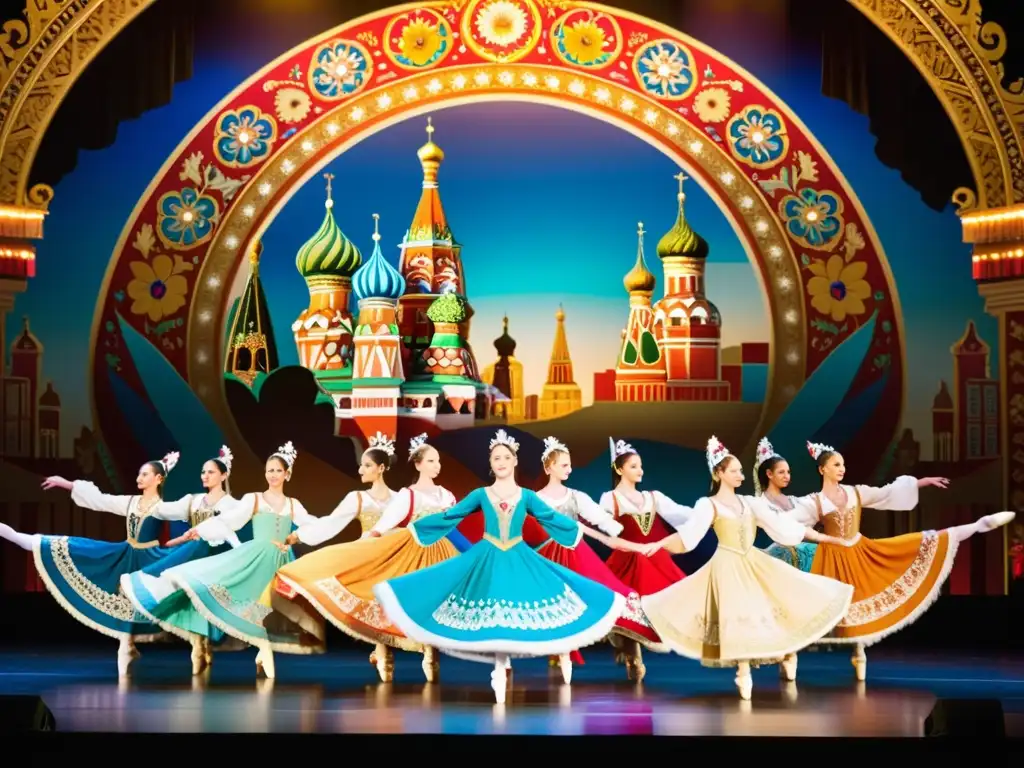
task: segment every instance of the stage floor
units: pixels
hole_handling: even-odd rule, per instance
[[[606,646],[589,650],[586,665],[575,667],[572,686],[564,686],[542,660],[517,660],[512,692],[505,707],[494,705],[488,666],[442,657],[442,682],[424,684],[418,656],[396,653],[395,683],[381,684],[361,649],[311,657],[277,656],[277,679],[256,679],[252,651],[218,654],[209,674],[192,679],[187,649],[180,647],[145,647],[129,681],[117,682],[114,643],[106,654],[93,648],[60,652],[0,651],[0,694],[37,694],[53,712],[59,732],[442,734],[509,735],[573,735],[922,737],[924,721],[938,698],[1001,699],[1008,737],[1024,737],[1024,658],[906,654],[869,650],[868,683],[856,684],[846,652],[802,654],[797,684],[780,682],[776,666],[755,671],[753,701],[740,701],[728,670],[707,669],[675,656],[646,655],[648,675],[643,686],[630,685]]]

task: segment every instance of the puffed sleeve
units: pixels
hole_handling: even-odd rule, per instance
[[[788,514],[778,512],[762,497],[744,496],[743,501],[749,505],[759,526],[776,542],[785,546],[795,546],[803,542],[807,527]]]
[[[466,516],[480,508],[480,495],[484,491],[477,488],[460,501],[441,513],[428,515],[410,524],[408,529],[416,542],[422,546],[428,546],[433,544],[449,535]]]
[[[686,523],[693,511],[691,508],[678,504],[664,494],[658,491],[653,491],[652,496],[654,497],[657,513],[671,526],[677,530]]]
[[[194,529],[200,538],[214,546],[227,542],[231,542],[233,546],[237,546],[235,532],[243,527],[254,515],[258,501],[257,494],[249,493],[233,504],[222,506],[218,504],[221,513],[198,524]]]
[[[614,517],[601,506],[593,501],[590,496],[580,491],[572,490],[577,506],[580,518],[610,536],[617,536],[623,531],[623,526]]]
[[[112,495],[101,492],[96,485],[88,481],[75,480],[72,484],[71,499],[77,506],[96,511],[106,512],[126,517],[133,497],[126,495]]]
[[[714,522],[715,512],[713,504],[707,497],[702,497],[695,505],[685,522],[676,527],[676,533],[683,543],[685,551],[689,552],[696,548],[703,539]]]
[[[188,521],[191,516],[191,511],[193,496],[190,494],[176,501],[163,500],[158,506],[156,510],[151,514],[158,519],[174,522]]]
[[[574,548],[582,538],[583,531],[578,522],[566,516],[559,513],[543,501],[535,492],[524,489],[522,493],[528,512],[533,515],[555,542],[567,548]]]
[[[601,496],[598,503],[601,508],[614,517],[615,515],[616,508],[613,491],[605,491]]]
[[[299,502],[295,501],[296,513],[293,517],[293,521],[297,527],[296,536],[304,545],[315,546],[331,539],[343,530],[355,519],[359,509],[359,491],[349,492],[329,515],[321,518],[313,518],[313,522],[303,525],[299,520],[297,512],[298,507],[304,509]]]
[[[320,519],[312,515],[306,509],[298,499],[290,499],[291,505],[292,521],[296,528],[300,530],[304,527],[308,527],[318,522]]]
[[[806,527],[812,528],[820,522],[822,510],[818,500],[817,493],[799,497],[789,497],[794,505],[793,510],[778,510],[783,514],[790,517]]]
[[[394,494],[377,522],[371,530],[380,534],[386,533],[399,525],[408,517],[412,500],[412,491],[408,488],[403,488]]]
[[[862,485],[856,486],[863,507],[869,508],[881,511],[908,511],[913,509],[919,504],[919,490],[917,480],[914,476],[903,475],[881,488]]]

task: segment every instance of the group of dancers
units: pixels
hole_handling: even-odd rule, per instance
[[[371,439],[357,470],[366,489],[351,492],[325,517],[316,518],[285,492],[298,456],[290,441],[266,459],[266,489],[234,499],[228,488],[233,456],[226,446],[202,466],[203,493],[168,502],[162,486],[180,457],[175,452],[139,468],[137,495],[104,495],[90,482],[49,477],[42,487],[67,489],[76,505],[126,517],[125,542],[20,533],[0,523],[0,536],[31,552],[43,584],[71,615],[97,631],[119,639],[118,674],[128,675],[141,643],[171,634],[191,643],[193,675],[210,667],[214,651],[255,646],[257,671],[274,678],[274,653],[319,653],[325,649],[325,620],[373,648],[369,659],[384,682],[392,680],[394,650],[420,653],[427,681],[439,679],[438,652],[492,665],[491,682],[498,704],[504,703],[514,657],[548,657],[570,684],[573,664],[582,662],[581,649],[608,638],[632,681],[645,678],[642,650],[678,653],[710,667],[735,667],[740,697],[751,698],[753,665],[779,664],[782,678],[795,681],[798,651],[816,644],[849,644],[857,680],[866,678],[865,648],[914,621],[937,597],[962,540],[1010,523],[1015,513],[999,512],[962,526],[875,540],[860,535],[861,508],[898,511],[917,507],[920,487],[947,488],[948,479],[901,476],[884,488],[844,484],[844,457],[831,446],[807,443],[822,478],[822,490],[802,497],[789,496],[790,466],[764,438],[756,448],[754,497],[738,493],[745,479],[741,461],[713,436],[705,449],[712,491],[689,508],[656,491],[639,491],[644,472],[640,454],[625,441],[609,439],[613,488],[597,501],[565,485],[572,471],[570,449],[554,437],[546,438],[541,459],[548,482],[539,492],[523,488],[515,481],[519,444],[501,428],[488,445],[492,483],[458,500],[436,481],[441,471],[440,455],[423,434],[410,442],[408,459],[419,475],[415,483],[396,492],[386,482],[397,456],[394,441],[379,433]],[[700,570],[685,576],[670,556],[694,549],[712,528],[719,539],[716,552]],[[327,543],[357,518],[363,530],[357,541],[317,549],[296,559],[291,546]],[[483,513],[483,538],[472,544],[456,528],[469,514]],[[165,521],[188,521],[189,531],[161,546],[158,537]],[[758,526],[776,542],[765,551],[753,546]],[[600,541],[613,551],[603,562],[583,537]]]

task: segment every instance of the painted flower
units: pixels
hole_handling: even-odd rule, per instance
[[[508,47],[518,42],[526,32],[528,21],[526,12],[516,3],[509,0],[496,0],[480,10],[475,19],[475,24],[479,35],[485,42],[498,47]]]
[[[588,66],[603,60],[607,55],[605,51],[610,42],[604,30],[592,19],[574,21],[570,26],[562,25],[559,30],[558,39],[563,52],[569,61],[582,66]]]
[[[311,96],[300,88],[288,87],[276,91],[274,104],[277,117],[282,123],[291,124],[300,122],[308,116],[311,108]]]
[[[724,121],[730,113],[731,97],[729,92],[725,89],[720,87],[711,87],[703,90],[696,96],[693,102],[693,108],[699,119],[706,123],[719,123]]]
[[[309,73],[310,86],[323,98],[333,100],[343,99],[361,90],[368,81],[371,71],[367,54],[354,43],[336,40],[323,45],[314,53]]]
[[[785,126],[780,115],[772,109],[758,106],[750,106],[730,120],[727,130],[733,154],[742,162],[756,168],[769,168],[782,161],[789,147],[788,137]]]
[[[834,322],[841,322],[849,316],[859,316],[867,311],[864,301],[871,296],[871,287],[864,278],[867,272],[867,263],[858,261],[846,264],[840,255],[832,255],[826,263],[820,260],[813,261],[808,267],[813,276],[807,281],[807,289],[813,308],[823,315],[830,315]]]
[[[648,49],[637,56],[637,73],[642,85],[650,92],[662,98],[680,99],[688,95],[696,83],[690,64],[692,60],[688,51],[681,46],[671,41],[660,41],[651,44]]]
[[[157,204],[157,233],[164,244],[177,250],[187,250],[193,248],[209,239],[219,216],[218,203],[211,197],[201,193],[192,187],[187,187],[179,191],[167,193],[160,198]]]
[[[831,191],[820,191],[805,187],[796,194],[784,197],[779,204],[779,211],[786,223],[788,231],[792,237],[807,247],[817,250],[826,250],[831,247],[831,242],[843,231],[843,204],[841,199]]]
[[[447,43],[438,25],[432,24],[426,18],[416,17],[402,31],[399,46],[403,57],[411,64],[417,66],[425,66],[430,64],[447,48]]]
[[[127,293],[133,302],[129,310],[135,315],[147,315],[151,322],[157,322],[163,318],[172,315],[185,305],[188,288],[187,279],[183,277],[170,256],[161,254],[154,257],[151,263],[143,261],[130,262],[130,267],[133,277],[127,287]],[[179,257],[180,264],[185,264]]]
[[[222,115],[217,124],[214,147],[218,160],[226,166],[243,168],[262,161],[270,153],[277,138],[277,125],[273,117],[265,114],[256,106],[246,106],[237,110],[229,110]]]

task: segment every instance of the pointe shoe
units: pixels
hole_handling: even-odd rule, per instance
[[[646,667],[642,658],[642,652],[638,646],[633,654],[625,657],[625,661],[627,673],[627,678],[631,681],[638,683],[642,683],[646,675]]]
[[[573,668],[571,659],[569,654],[563,654],[558,659],[559,669],[560,669],[564,683],[568,686],[571,682]]]
[[[1015,519],[1017,513],[1010,511],[1004,511],[981,517],[980,524],[981,522],[980,530],[984,532],[988,532],[1007,525]]]
[[[421,665],[426,679],[428,683],[434,683],[439,681],[439,662],[436,649],[432,647],[427,647],[424,651],[423,658]]]
[[[269,679],[274,679],[276,675],[274,660],[272,651],[268,648],[261,648],[257,655],[256,662],[257,674],[262,673]]]
[[[504,705],[506,701],[507,677],[507,670],[496,666],[491,673],[491,686],[495,693],[495,699],[497,704]]]
[[[394,662],[392,649],[385,646],[382,650],[378,649],[376,653],[375,666],[382,682],[389,683],[393,681]]]
[[[855,678],[858,682],[862,682],[866,680],[866,673],[867,661],[865,652],[862,649],[858,651],[855,651],[851,659],[851,663],[854,668],[855,674]]]
[[[783,696],[788,703],[795,703],[798,699],[798,691],[796,683],[792,681],[785,683],[783,690]]]
[[[133,644],[132,646],[124,647],[119,648],[117,659],[119,678],[129,677],[131,667],[140,654]]]
[[[796,680],[797,670],[797,654],[788,654],[782,661],[780,665],[780,676],[784,681],[791,682]]]
[[[748,702],[751,698],[752,692],[752,677],[748,671],[747,673],[737,674],[735,680],[741,699]]]

